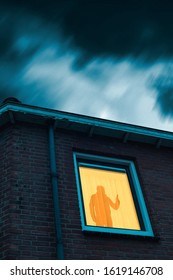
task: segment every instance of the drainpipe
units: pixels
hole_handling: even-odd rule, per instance
[[[54,208],[55,223],[56,233],[56,238],[57,246],[56,250],[57,254],[57,259],[63,260],[64,258],[64,250],[62,240],[62,232],[61,227],[60,210],[59,202],[58,187],[58,179],[56,163],[55,148],[55,142],[54,127],[54,123],[50,123],[49,128],[49,142],[50,162],[51,175],[52,183],[53,200]]]

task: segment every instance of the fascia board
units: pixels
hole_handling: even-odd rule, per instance
[[[51,118],[55,120],[61,120],[66,119],[71,122],[78,123],[80,124],[93,126],[105,129],[110,129],[112,130],[126,132],[149,137],[153,137],[158,139],[173,140],[173,133],[155,129],[143,127],[127,124],[111,121],[97,118],[85,116],[86,115],[79,115],[71,113],[60,111],[53,110],[45,108],[31,106],[29,105],[19,104],[21,105],[15,104],[8,104],[6,105],[1,107],[0,110],[0,115],[8,111],[19,112],[25,114],[30,114],[50,119]]]

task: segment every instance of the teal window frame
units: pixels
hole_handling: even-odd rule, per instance
[[[114,158],[89,154],[74,152],[73,154],[75,174],[76,178],[79,206],[81,219],[82,231],[100,232],[117,234],[126,235],[143,236],[150,237],[154,237],[154,233],[151,224],[149,216],[144,198],[142,191],[141,185],[139,181],[137,173],[134,162],[131,160],[127,160],[118,158]],[[97,226],[90,226],[86,224],[85,212],[82,194],[82,191],[79,170],[79,166],[84,166],[94,168],[116,171],[118,170],[122,172],[128,172],[128,176],[135,206],[141,226],[141,230],[137,230],[116,228],[112,228]]]

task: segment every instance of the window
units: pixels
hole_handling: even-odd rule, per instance
[[[74,153],[74,160],[77,183],[78,195],[80,210],[82,225],[82,230],[86,231],[105,232],[121,234],[125,234],[145,236],[154,236],[144,200],[141,188],[133,161],[114,158],[110,158],[79,153]]]

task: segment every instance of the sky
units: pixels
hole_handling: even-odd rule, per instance
[[[27,0],[23,1],[7,0],[0,0],[0,102],[6,98],[12,96],[20,99],[23,103],[101,118],[169,131],[173,131],[173,1],[145,0],[124,0],[119,1],[111,0]]]

